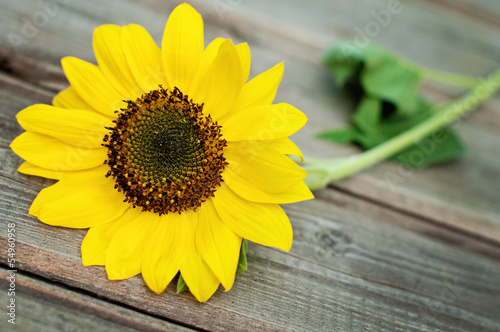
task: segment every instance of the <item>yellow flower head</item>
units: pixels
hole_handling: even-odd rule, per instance
[[[138,25],[124,26],[104,25],[95,30],[93,44],[98,66],[70,56],[62,60],[62,65],[71,86],[58,94],[51,105],[33,105],[21,111],[17,117],[25,132],[12,142],[11,149],[26,161],[19,168],[19,172],[60,180],[55,184],[42,190],[34,201],[29,212],[48,225],[89,229],[81,248],[83,265],[105,265],[109,280],[127,279],[140,273],[153,292],[161,293],[179,271],[192,294],[201,302],[206,301],[221,284],[228,290],[233,286],[243,239],[289,251],[292,241],[292,228],[286,215],[278,204],[295,202],[313,198],[304,182],[305,172],[284,154],[300,155],[300,151],[287,137],[299,130],[307,120],[303,113],[288,104],[271,104],[284,71],[281,63],[247,82],[250,68],[250,50],[246,43],[235,45],[229,40],[217,38],[204,49],[203,22],[201,17],[190,5],[182,4],[173,11],[167,23],[160,50],[146,30]]]

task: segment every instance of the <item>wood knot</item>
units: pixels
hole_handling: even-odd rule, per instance
[[[339,254],[344,255],[349,245],[352,241],[352,237],[341,230],[335,229],[326,228],[322,228],[315,233],[315,236],[322,250],[329,251],[335,255]]]

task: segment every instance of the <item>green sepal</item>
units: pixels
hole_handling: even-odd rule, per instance
[[[247,269],[247,259],[246,255],[248,247],[248,243],[246,239],[243,239],[240,251],[240,255],[238,264],[236,272],[236,276],[237,275],[244,273]]]
[[[188,287],[185,282],[181,274],[179,272],[179,275],[177,283],[177,294],[181,293],[188,290]]]

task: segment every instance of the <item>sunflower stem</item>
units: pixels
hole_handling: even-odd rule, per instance
[[[379,145],[365,152],[349,157],[343,158],[327,159],[305,158],[302,167],[306,170],[308,174],[305,181],[311,190],[320,189],[328,185],[329,182],[340,180],[379,163],[427,137],[438,130],[447,126],[464,116],[476,108],[480,104],[490,98],[500,90],[500,67],[486,79],[480,80],[476,84],[469,92],[445,107],[440,111],[410,129]]]
[[[442,83],[461,88],[468,89],[474,88],[477,84],[481,82],[479,78],[467,76],[459,74],[437,70],[429,68],[422,67],[418,67],[417,69],[423,79],[429,80],[437,82]]]

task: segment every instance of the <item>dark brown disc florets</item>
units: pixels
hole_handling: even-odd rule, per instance
[[[146,211],[151,211],[162,214],[196,209],[216,191],[222,180],[222,172],[227,164],[223,155],[223,148],[227,145],[221,134],[221,127],[208,116],[203,115],[203,105],[193,103],[176,88],[172,91],[168,90],[161,88],[145,94],[134,102],[128,100],[128,107],[116,112],[118,116],[115,127],[110,129],[111,133],[105,136],[103,145],[108,148],[108,158],[106,162],[111,169],[106,176],[112,176],[116,181],[115,188],[126,196],[124,200]]]

